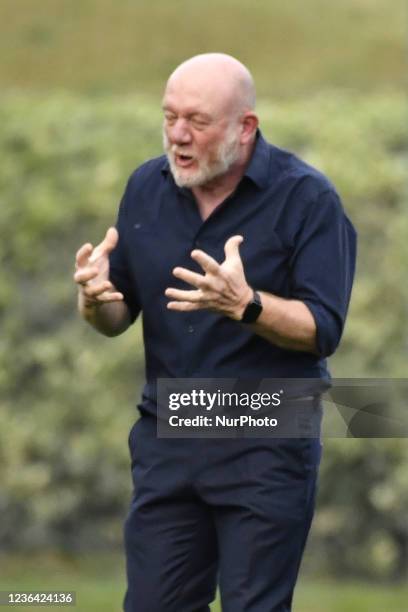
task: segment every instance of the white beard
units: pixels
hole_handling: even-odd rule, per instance
[[[184,187],[191,188],[205,185],[214,179],[225,174],[238,159],[240,154],[239,137],[235,129],[230,129],[227,133],[224,140],[220,144],[216,156],[216,160],[212,162],[197,160],[199,166],[196,173],[184,172],[182,168],[177,167],[175,160],[175,155],[178,150],[178,145],[170,145],[164,130],[163,133],[163,145],[175,183],[180,187]]]

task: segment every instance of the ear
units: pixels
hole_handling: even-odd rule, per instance
[[[252,111],[246,111],[241,120],[241,136],[240,140],[241,144],[246,144],[252,140],[257,129],[259,124],[258,116]]]

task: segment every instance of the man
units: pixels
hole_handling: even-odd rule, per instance
[[[123,608],[128,612],[205,612],[214,595],[218,572],[223,612],[285,612],[291,610],[294,586],[312,517],[321,446],[318,438],[266,439],[169,439],[156,437],[157,378],[329,378],[324,358],[336,350],[343,328],[354,274],[355,234],[332,185],[324,176],[293,155],[266,143],[258,128],[253,80],[248,70],[233,57],[215,53],[193,57],[179,66],[168,79],[163,101],[164,121],[163,135],[166,155],[146,162],[131,176],[120,206],[117,224],[95,249],[88,243],[77,252],[75,280],[79,288],[79,311],[99,332],[112,337],[125,331],[142,310],[146,359],[146,383],[139,409],[142,416],[129,433],[134,492],[125,528],[128,587]]]

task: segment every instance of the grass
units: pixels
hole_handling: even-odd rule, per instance
[[[122,554],[108,555],[69,557],[49,554],[41,556],[23,557],[15,555],[0,558],[0,590],[72,590],[76,592],[77,603],[74,612],[120,612],[125,587],[124,570],[124,560]],[[342,582],[330,580],[319,580],[303,577],[299,582],[295,597],[294,612],[405,612],[408,598],[408,586],[383,586],[354,582]],[[218,601],[212,605],[212,612],[222,612]],[[7,606],[4,610],[11,609]]]
[[[404,0],[389,0],[344,0],[337,2],[322,0],[292,0],[286,3],[279,0],[258,0],[255,5],[244,0],[173,0],[137,0],[83,0],[79,3],[68,0],[18,0],[3,0],[0,4],[0,87],[5,88],[41,89],[60,88],[100,93],[110,91],[159,93],[169,73],[180,61],[193,54],[214,50],[227,52],[237,56],[252,69],[262,96],[295,95],[304,92],[311,93],[322,88],[349,88],[364,92],[395,86],[404,88],[406,82],[405,31],[406,6]]]
[[[125,587],[124,568],[124,561],[121,555],[100,555],[96,558],[91,556],[65,557],[49,554],[40,557],[36,556],[12,556],[0,560],[0,590],[69,591],[76,591],[76,601],[75,612],[115,612],[120,610]]]

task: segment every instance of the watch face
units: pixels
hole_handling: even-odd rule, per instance
[[[262,311],[262,305],[260,297],[258,293],[254,291],[253,299],[248,305],[245,310],[242,318],[242,322],[247,323],[252,323],[256,321]]]

